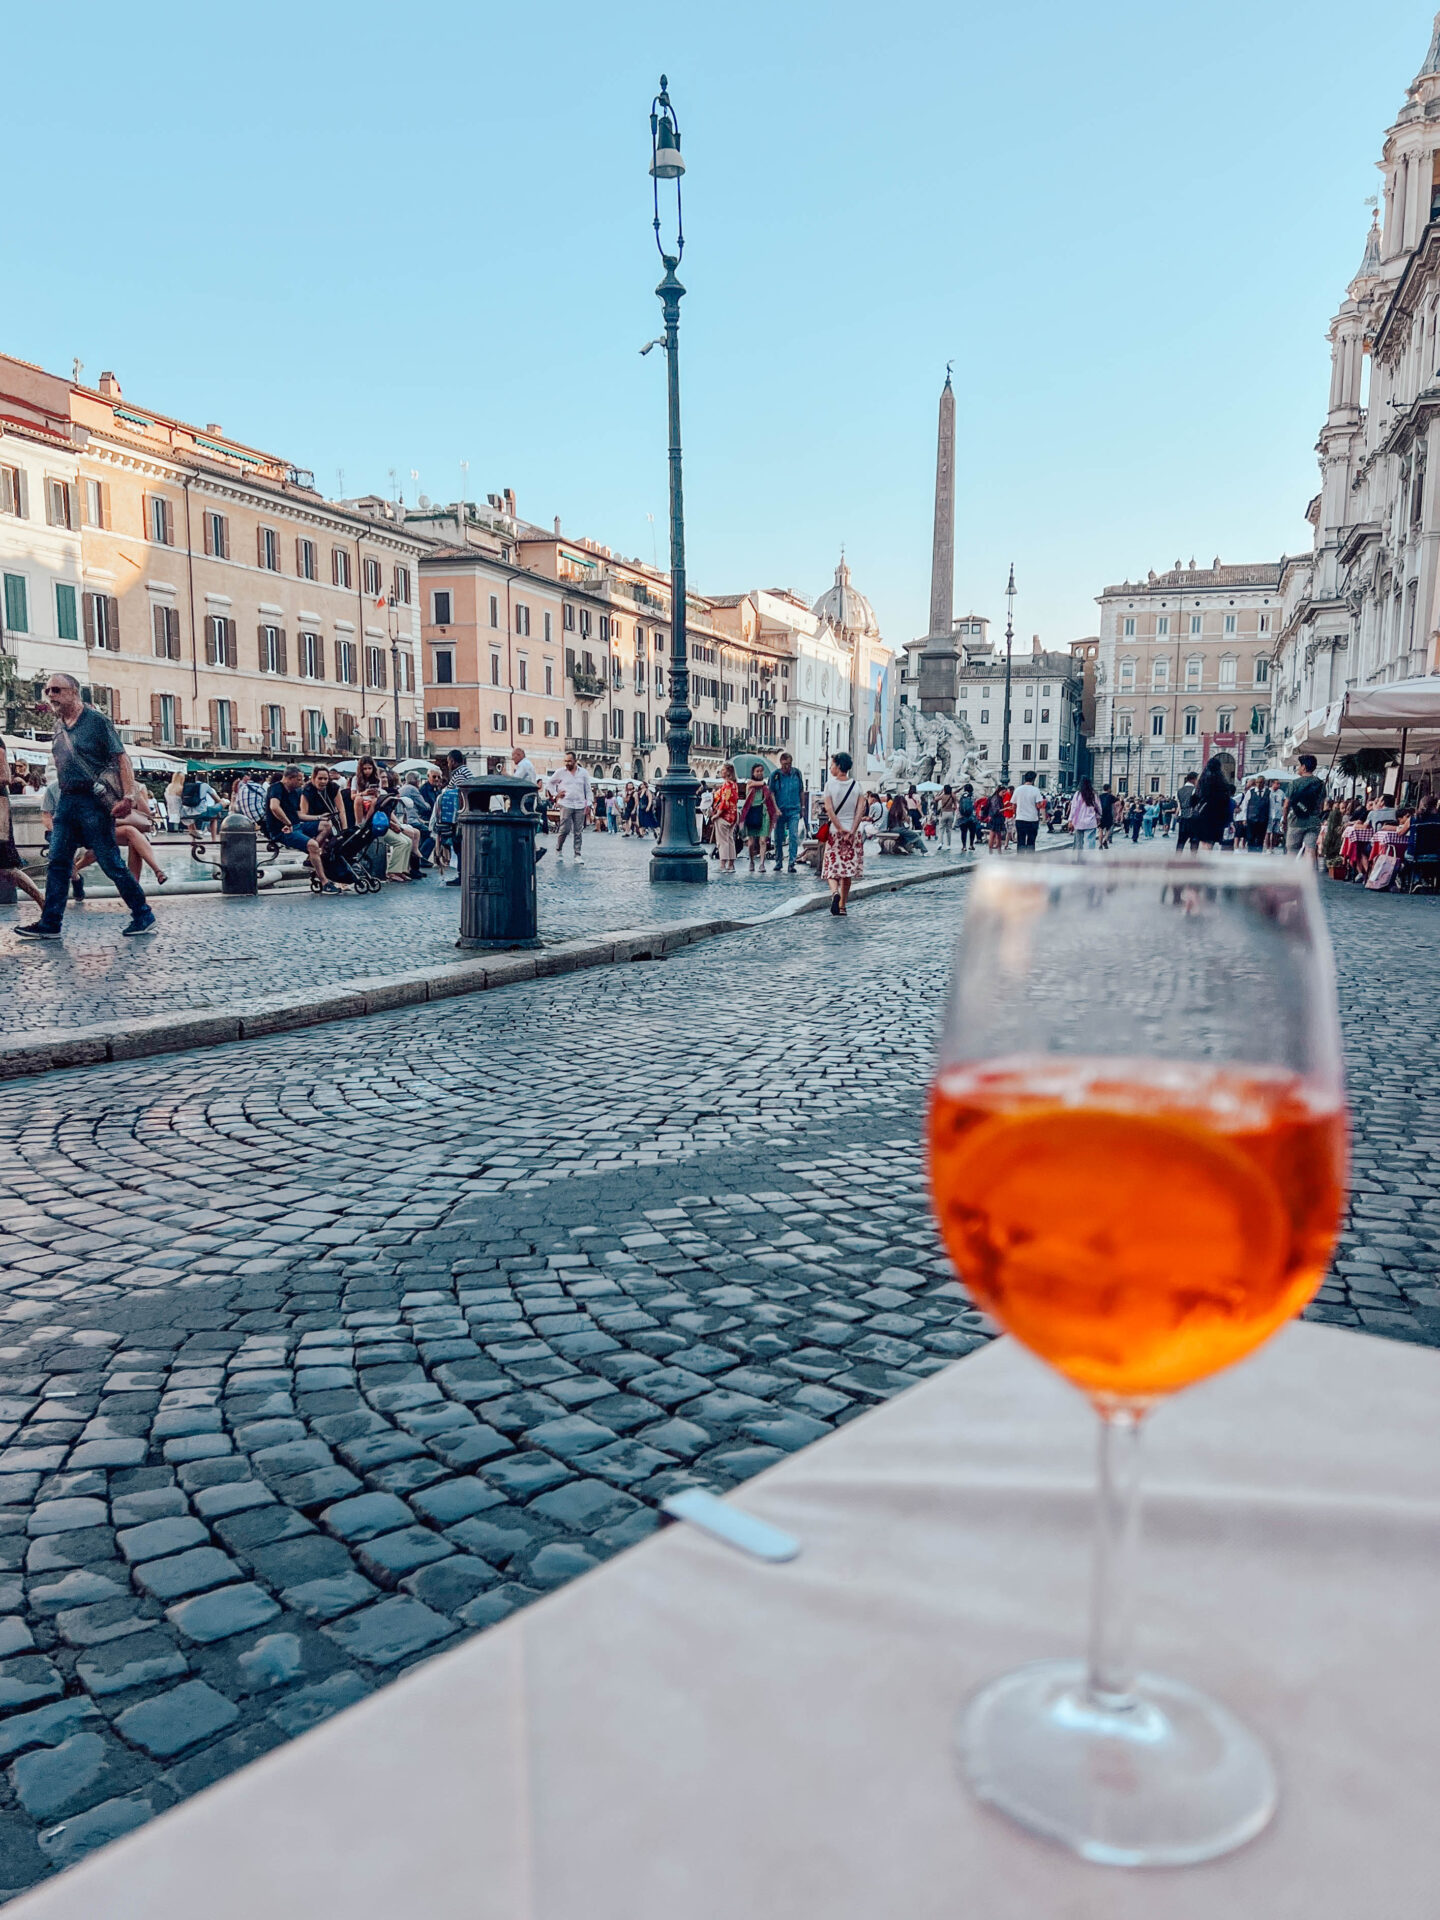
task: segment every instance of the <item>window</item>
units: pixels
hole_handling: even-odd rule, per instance
[[[24,634],[29,632],[27,583],[25,576],[6,572],[3,577],[4,621],[6,630],[11,633]]]
[[[1040,720],[1041,724],[1049,724],[1051,716],[1051,710],[1047,707],[1042,707],[1040,711]]]
[[[1190,708],[1185,711],[1183,718],[1183,727],[1184,737],[1193,739],[1198,736],[1198,729],[1199,715],[1196,709]]]
[[[1025,708],[1023,714],[1023,720],[1025,724],[1029,724],[1033,723],[1033,709]]]
[[[269,527],[260,527],[257,532],[258,563],[261,569],[277,573],[281,571],[280,548],[280,537],[278,531]]]
[[[563,606],[563,629],[572,632],[575,628],[575,610],[573,605],[566,602]]]
[[[1198,690],[1203,684],[1203,657],[1198,655],[1193,655],[1187,658],[1185,668],[1185,683],[1187,690]]]
[[[1269,672],[1270,662],[1267,657],[1261,656],[1254,661],[1254,683],[1257,687],[1267,685],[1269,680]]]
[[[456,731],[460,728],[460,714],[458,710],[441,709],[428,712],[426,719],[427,730],[431,732]]]
[[[553,662],[546,660],[544,667],[544,690],[546,695],[552,697],[554,692],[553,681],[554,671]]]
[[[528,637],[531,631],[529,607],[525,604],[516,602],[514,610],[514,631],[517,636]]]
[[[1226,734],[1233,732],[1234,720],[1233,710],[1227,709],[1220,709],[1217,718],[1217,733]]]
[[[968,724],[968,710],[963,709],[958,712],[957,717],[962,724]]]
[[[1237,616],[1232,613],[1224,615],[1224,635],[1230,636],[1235,634],[1237,627]]]
[[[311,754],[317,754],[323,751],[326,735],[326,731],[322,713],[318,710],[306,710],[301,711],[301,744],[304,751]]]
[[[94,480],[88,480],[84,483],[85,493],[85,512],[86,522],[90,527],[103,530],[111,527],[109,484]]]
[[[322,635],[312,631],[302,631],[299,635],[299,668],[301,677],[314,680],[324,680],[324,648]]]
[[[1192,636],[1198,637],[1202,631],[1202,618],[1199,614],[1195,614],[1190,617],[1189,626],[1189,631]]]
[[[154,656],[160,659],[179,660],[181,656],[179,615],[176,608],[159,602],[152,604],[152,625]]]
[[[407,606],[411,604],[411,577],[408,567],[397,565],[393,568],[392,587],[392,598],[396,605]]]
[[[1119,713],[1117,717],[1117,732],[1122,739],[1131,737],[1133,730],[1133,714],[1127,710]]]
[[[489,598],[489,624],[492,629],[499,629],[499,609],[498,596],[491,594]]]
[[[1156,628],[1156,639],[1164,639],[1168,637],[1169,631],[1169,617],[1164,615],[1157,617]]]
[[[18,517],[28,517],[28,505],[26,476],[21,468],[7,465],[0,465],[0,511]]]
[[[559,738],[559,721],[552,719],[546,719],[543,724],[544,735],[548,738]]]
[[[235,668],[238,664],[236,622],[223,616],[206,616],[205,627],[205,654],[207,666]]]
[[[490,679],[492,686],[501,686],[501,657],[498,651],[492,651],[490,655]]]
[[[152,732],[161,744],[177,744],[178,703],[175,696],[167,694],[152,695]]]
[[[414,691],[412,657],[409,651],[402,646],[395,650],[396,687],[401,693]]]
[[[381,562],[375,557],[366,557],[363,562],[362,575],[365,595],[373,599],[379,599],[383,594],[383,578]]]
[[[1169,668],[1170,664],[1168,658],[1160,657],[1152,660],[1152,690],[1159,691],[1167,690],[1169,683]]]
[[[553,643],[553,619],[551,611],[545,610],[543,614],[543,638],[546,643]]]
[[[533,735],[534,731],[533,717],[522,715],[517,717],[516,730],[518,734]]]
[[[1127,638],[1134,637],[1136,629],[1134,617],[1126,617],[1123,622],[1123,637]]]
[[[1122,689],[1133,689],[1135,682],[1135,662],[1133,658],[1127,657],[1121,661],[1119,683]]]
[[[266,748],[271,752],[283,752],[284,742],[284,709],[276,705],[266,705],[261,709],[262,725]]]
[[[318,579],[318,569],[317,550],[314,542],[307,538],[297,538],[297,573],[300,578],[312,581]]]
[[[386,686],[386,666],[383,647],[369,644],[365,649],[366,671],[366,683],[369,688],[383,690]]]
[[[1219,686],[1223,689],[1233,689],[1237,683],[1237,662],[1234,655],[1225,655],[1219,663]]]
[[[64,583],[57,583],[55,588],[57,633],[61,640],[78,641],[79,636],[77,599],[75,586]]]
[[[387,729],[386,721],[383,715],[374,715],[370,721],[371,735],[375,751],[383,757],[387,751],[385,746]]]
[[[335,546],[332,550],[332,584],[338,587],[348,589],[352,586],[351,558],[348,550]]]
[[[356,685],[356,654],[355,645],[351,640],[337,638],[335,642],[335,673],[337,681],[346,685]]]
[[[450,590],[435,590],[432,595],[432,624],[445,627],[452,623],[452,595]]]
[[[115,598],[93,593],[84,593],[82,601],[86,628],[86,644],[93,648],[117,652],[120,648],[118,610],[118,602]]]
[[[518,662],[518,686],[520,691],[528,691],[529,686],[528,675],[528,658],[524,655],[520,655]]]
[[[72,488],[64,480],[48,479],[45,484],[46,514],[48,524],[69,529],[75,526],[77,518]]]
[[[1041,742],[1038,748],[1038,757],[1040,761],[1044,761],[1048,760],[1049,748],[1049,743]]]
[[[454,651],[448,648],[439,648],[434,651],[433,658],[434,665],[433,676],[433,685],[450,685],[454,683]]]
[[[493,732],[502,733],[507,730],[507,717],[503,711],[493,711],[491,717],[491,727]]]
[[[218,700],[211,703],[212,719],[212,745],[218,749],[231,749],[236,745],[235,712],[234,704],[228,700]]]
[[[287,659],[286,636],[284,630],[272,625],[261,625],[258,629],[258,663],[261,671],[285,675],[287,671]]]
[[[588,638],[591,633],[591,614],[589,609],[581,607],[579,617],[579,629],[582,636]]]
[[[1031,743],[1022,743],[1021,754],[1022,761],[1030,761],[1032,757],[1032,752]]]
[[[990,713],[988,709],[982,709],[980,713],[980,724],[983,726],[988,726],[990,722]]]
[[[224,513],[206,509],[202,516],[202,528],[204,551],[207,556],[227,560],[230,556],[228,521]]]
[[[1151,711],[1150,722],[1150,728],[1151,736],[1155,738],[1163,738],[1165,731],[1165,714],[1163,709],[1156,709]]]
[[[1257,628],[1257,632],[1262,635],[1268,634],[1270,630],[1270,615],[1263,613],[1258,616]]]
[[[146,497],[146,533],[152,542],[169,546],[173,544],[173,517],[171,503],[161,496],[151,495]]]
[[[1252,709],[1250,728],[1251,732],[1256,735],[1262,735],[1267,731],[1269,718],[1268,709],[1258,706]]]

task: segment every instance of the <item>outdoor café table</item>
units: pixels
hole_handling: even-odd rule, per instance
[[[1419,1920],[1440,1911],[1436,1594],[1440,1539],[1440,1353],[1308,1323],[1288,1328],[1254,1359],[1160,1408],[1153,1425],[1140,1619],[1143,1660],[1233,1702],[1278,1756],[1283,1798],[1275,1824],[1248,1848],[1205,1867],[1132,1873],[1084,1864],[977,1806],[958,1779],[950,1742],[957,1706],[979,1684],[1016,1663],[1079,1648],[1083,1633],[1091,1511],[1092,1417],[1082,1401],[1009,1341],[996,1342],[742,1487],[735,1502],[799,1537],[798,1559],[765,1565],[677,1525],[317,1728],[8,1906],[6,1920],[840,1920]]]

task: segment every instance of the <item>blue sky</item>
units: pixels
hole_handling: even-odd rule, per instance
[[[1301,547],[1329,371],[1324,328],[1360,258],[1381,138],[1428,46],[1430,12],[1408,0],[1357,13],[1352,0],[959,4],[770,4],[417,8],[359,0],[203,10],[162,1],[121,9],[81,4],[9,12],[5,188],[0,204],[1,349],[60,371],[114,369],[130,398],[286,453],[331,493],[391,490],[452,498],[514,487],[522,514],[645,557],[666,557],[663,360],[637,351],[657,329],[646,115],[660,69],[669,72],[688,159],[682,362],[690,577],[699,590],[828,585],[841,541],[892,642],[926,627],[936,398],[953,358],[960,424],[956,608],[1002,615],[1007,563],[1018,569],[1017,630],[1059,645],[1095,629],[1093,597],[1106,582],[1185,558],[1261,559]]]

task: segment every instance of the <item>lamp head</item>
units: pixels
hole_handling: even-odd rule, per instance
[[[667,100],[658,114],[652,116],[653,133],[651,175],[657,180],[677,180],[685,173],[685,164],[679,148],[679,137]]]

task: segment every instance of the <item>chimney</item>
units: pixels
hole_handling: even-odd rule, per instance
[[[113,401],[119,401],[122,397],[120,384],[112,371],[103,371],[100,376],[98,386],[99,393],[104,397]]]
[[[1038,657],[1041,652],[1041,640],[1038,634],[1032,635],[1032,656]]]
[[[205,430],[207,434],[217,437],[223,437],[223,429],[219,423],[211,422],[206,425]]]
[[[513,519],[516,514],[516,504],[514,491],[507,487],[503,494],[507,514]]]
[[[560,537],[562,532],[561,525],[561,518],[557,514],[554,519],[554,532],[556,537]]]

